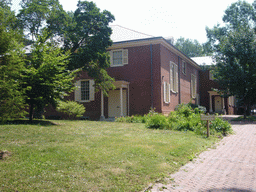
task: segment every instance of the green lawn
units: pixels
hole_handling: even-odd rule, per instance
[[[11,152],[12,156],[0,161],[0,191],[140,191],[149,185],[148,184],[162,178],[175,171],[184,164],[195,157],[195,155],[211,146],[217,139],[212,137],[208,139],[204,138],[193,133],[186,133],[174,131],[149,129],[145,128],[145,124],[136,124],[109,122],[77,121],[51,121],[54,125],[50,123],[38,121],[34,125],[18,124],[0,125],[0,151],[6,150]]]

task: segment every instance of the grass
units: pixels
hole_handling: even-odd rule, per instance
[[[187,162],[195,157],[200,152],[211,146],[217,139],[212,137],[207,139],[189,132],[182,132],[162,130],[147,129],[144,124],[137,123],[137,124],[106,122],[78,121],[38,121],[31,125],[24,121],[20,121],[12,124],[0,125],[0,151],[9,151],[12,155],[4,160],[0,160],[0,191],[141,191],[150,183],[165,177],[172,173]]]
[[[256,121],[256,116],[252,115],[253,116],[246,116],[246,119],[244,119],[244,116],[241,116],[231,120],[234,121]]]

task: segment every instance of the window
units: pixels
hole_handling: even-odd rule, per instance
[[[177,93],[178,91],[178,67],[175,63],[171,62],[170,63],[170,88],[172,92]]]
[[[196,76],[192,74],[191,75],[191,96],[194,100],[196,97],[197,92],[196,94],[197,91],[196,86],[197,83],[196,82]]]
[[[128,49],[121,49],[117,50],[114,50],[110,51],[111,62],[111,66],[113,67],[118,66],[122,66],[128,64]]]
[[[86,81],[81,81],[81,100],[90,100],[90,93],[89,95],[90,91],[89,81],[88,80]]]
[[[166,103],[170,103],[170,84],[166,82],[164,82],[164,102]]]
[[[185,74],[186,74],[186,65],[185,61],[182,61],[182,73]]]
[[[82,102],[89,102],[94,100],[94,80],[80,80],[75,83],[76,89],[74,94],[75,100],[75,101]]]

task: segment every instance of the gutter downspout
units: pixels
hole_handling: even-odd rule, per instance
[[[181,92],[180,79],[180,75],[181,77],[180,72],[180,58],[178,55],[178,86],[179,100],[179,104],[181,104]]]
[[[150,62],[151,68],[151,108],[153,109],[154,106],[153,101],[153,87],[154,89],[153,84],[153,57],[152,48],[152,44],[150,44],[150,52],[151,64]]]

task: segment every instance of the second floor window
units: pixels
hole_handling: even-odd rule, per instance
[[[111,66],[113,67],[118,66],[122,66],[128,64],[128,49],[121,49],[117,50],[114,50],[110,51],[111,62]]]

